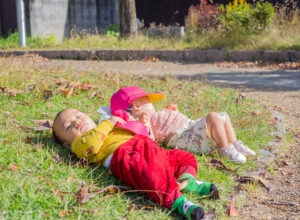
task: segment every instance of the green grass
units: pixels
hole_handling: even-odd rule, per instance
[[[277,19],[262,32],[259,35],[250,33],[241,34],[237,29],[228,32],[223,30],[222,28],[210,28],[206,31],[198,32],[195,28],[189,27],[186,29],[186,33],[184,37],[179,39],[175,38],[150,37],[141,34],[136,38],[120,39],[115,32],[109,32],[105,35],[94,34],[90,34],[84,31],[81,35],[73,34],[71,38],[67,39],[60,43],[57,43],[54,34],[46,37],[37,37],[33,39],[27,36],[27,47],[23,48],[19,47],[18,33],[11,34],[6,38],[0,38],[0,49],[5,50],[12,50],[16,49],[20,50],[39,49],[139,49],[143,50],[154,49],[201,49],[248,50],[253,50],[257,49],[262,50],[300,50],[300,28],[299,30],[300,20],[296,15],[293,20],[283,19]]]
[[[109,219],[113,218],[142,219],[169,219],[180,216],[168,209],[162,208],[155,204],[140,193],[114,194],[107,198],[107,194],[99,194],[80,207],[74,196],[81,182],[95,190],[112,184],[121,185],[120,181],[113,177],[104,169],[95,165],[85,166],[68,151],[52,140],[50,131],[37,132],[21,128],[20,125],[27,126],[35,126],[31,120],[48,118],[41,113],[49,113],[52,120],[58,111],[70,107],[74,107],[90,114],[96,122],[99,116],[96,112],[99,106],[109,105],[110,97],[118,88],[131,85],[137,85],[148,91],[159,91],[167,94],[166,98],[156,104],[157,109],[161,109],[171,102],[178,104],[180,111],[192,118],[198,118],[212,111],[225,111],[229,114],[236,129],[237,136],[256,151],[266,146],[270,138],[269,134],[271,129],[267,122],[270,118],[268,111],[258,103],[250,98],[242,99],[236,105],[237,90],[220,88],[207,85],[200,82],[182,81],[170,77],[158,78],[152,78],[130,75],[115,75],[105,72],[99,73],[95,71],[90,73],[72,71],[57,67],[40,68],[26,65],[31,62],[35,63],[44,62],[42,58],[31,56],[25,56],[17,58],[9,57],[0,58],[0,87],[15,88],[23,92],[15,97],[0,93],[0,218],[11,219],[31,219],[58,218],[61,211],[66,210],[75,210],[66,218],[73,219]],[[224,218],[230,197],[236,184],[233,173],[207,167],[209,157],[219,158],[216,154],[208,156],[196,155],[199,165],[198,179],[214,182],[221,192],[221,199],[216,201],[207,199],[201,200],[197,196],[189,194],[189,198],[203,206],[206,211],[215,208],[219,218]],[[76,94],[68,98],[57,92],[56,80],[61,78],[70,81],[88,82],[99,87],[94,91],[101,91],[105,99],[97,98],[89,99],[91,91],[82,92],[76,89]],[[254,161],[249,160],[246,164],[241,166],[238,173],[242,175],[247,169],[253,169],[257,166]],[[53,95],[47,102],[42,95],[45,89],[53,91]],[[225,164],[231,168],[236,168],[240,166],[225,160]],[[65,194],[63,200],[55,191],[72,192]],[[18,169],[14,172],[10,167],[11,163],[17,165]],[[129,211],[132,203],[138,206],[133,212]],[[258,110],[262,113],[257,116],[250,113],[254,110]],[[60,161],[54,160],[53,155],[59,155]],[[30,142],[25,140],[32,137]]]

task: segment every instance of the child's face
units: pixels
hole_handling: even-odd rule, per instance
[[[155,110],[153,104],[150,102],[148,97],[146,96],[139,98],[134,101],[132,105],[133,109],[132,113],[134,117],[139,116],[143,113],[146,113],[150,115],[155,112]]]
[[[53,127],[56,133],[56,134],[60,139],[62,141],[66,144],[67,144],[71,145],[72,141],[78,136],[96,127],[96,125],[94,121],[86,114],[76,109],[75,109],[69,108],[71,109],[67,109],[61,113],[55,121]]]

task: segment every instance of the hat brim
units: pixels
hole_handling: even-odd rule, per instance
[[[137,98],[145,97],[149,97],[149,101],[152,103],[156,102],[164,98],[164,95],[160,93],[146,93],[148,94],[139,97]]]

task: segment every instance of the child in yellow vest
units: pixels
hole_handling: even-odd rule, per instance
[[[189,219],[200,219],[204,216],[204,211],[200,206],[189,201],[179,190],[179,186],[177,181],[189,181],[184,191],[196,193],[201,196],[210,194],[212,192],[217,192],[215,185],[210,183],[197,181],[195,178],[198,166],[195,158],[191,153],[177,149],[171,150],[167,150],[158,146],[157,142],[153,141],[138,129],[129,130],[125,125],[129,122],[125,119],[113,116],[107,120],[103,120],[100,124],[96,125],[90,117],[79,110],[70,108],[62,111],[56,116],[53,126],[53,135],[55,139],[66,146],[80,158],[84,158],[93,163],[99,163],[105,167],[111,169],[112,173],[124,183],[146,194],[157,203],[164,207],[171,208]],[[138,124],[134,128],[139,127],[139,122],[133,122]]]

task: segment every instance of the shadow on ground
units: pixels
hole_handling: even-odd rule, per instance
[[[202,73],[190,75],[179,75],[175,78],[182,80],[193,80],[208,81],[215,85],[221,85],[227,87],[227,86],[232,87],[244,87],[262,90],[290,91],[300,91],[300,71],[296,71],[274,70],[276,71],[251,73],[229,72],[216,73],[212,72],[205,74]]]

